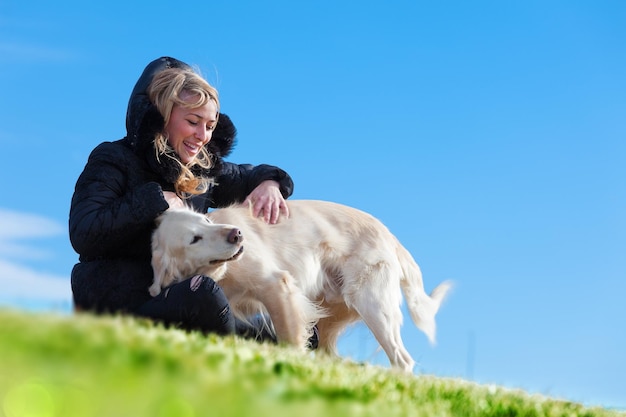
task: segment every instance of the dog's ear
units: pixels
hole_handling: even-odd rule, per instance
[[[175,280],[175,271],[177,270],[176,259],[168,255],[166,248],[160,245],[157,238],[154,238],[152,242],[152,260],[151,262],[154,275],[154,284],[158,283],[162,288],[169,285]]]

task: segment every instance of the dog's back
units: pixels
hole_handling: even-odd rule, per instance
[[[331,202],[312,200],[288,200],[290,214],[289,218],[282,217],[279,223],[271,225],[265,223],[259,218],[253,218],[248,208],[239,206],[216,210],[208,215],[214,223],[233,224],[240,228],[244,237],[245,255],[241,262],[229,264],[230,275],[240,268],[249,269],[249,264],[253,263],[262,271],[268,268],[286,269],[292,273],[307,297],[318,300],[324,287],[329,285],[329,279],[336,288],[344,284],[355,286],[357,282],[343,282],[342,272],[350,259],[357,259],[364,264],[388,261],[390,257],[395,257],[395,238],[380,221],[365,212],[349,207]]]

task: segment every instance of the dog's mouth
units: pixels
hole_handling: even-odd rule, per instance
[[[242,254],[244,250],[244,246],[241,246],[239,250],[231,257],[227,259],[219,260],[213,260],[208,263],[212,264],[218,264],[227,262],[235,260],[239,258]]]

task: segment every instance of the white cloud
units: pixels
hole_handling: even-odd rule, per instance
[[[32,238],[54,236],[65,232],[65,228],[58,223],[42,216],[36,214],[24,213],[0,208],[0,242],[11,239]]]
[[[11,259],[15,261],[17,258],[25,260],[28,259],[43,259],[52,255],[47,252],[29,242],[27,243],[23,242],[30,239],[52,237],[57,236],[66,232],[66,228],[54,221],[36,214],[24,213],[0,208],[0,258]]]
[[[31,268],[0,259],[0,287],[2,290],[0,293],[0,299],[25,299],[32,298],[40,301],[47,300],[62,302],[71,300],[70,282],[68,277],[63,277],[35,270]]]
[[[72,297],[69,277],[57,276],[43,272],[34,270],[26,266],[13,263],[0,259],[0,293],[0,305],[23,309],[70,310],[72,303]]]
[[[48,253],[31,242],[27,243],[23,240],[56,236],[66,231],[59,223],[39,215],[12,211],[0,208],[0,289],[0,305],[29,309],[69,309],[72,298],[69,277],[58,276],[45,271],[41,271],[24,264],[25,260],[45,257]]]
[[[48,251],[34,247],[33,245],[19,244],[17,243],[4,241],[0,239],[0,258],[2,257],[15,260],[19,258],[25,260],[42,259],[49,258],[53,255]]]

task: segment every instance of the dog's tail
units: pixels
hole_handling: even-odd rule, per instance
[[[434,345],[436,341],[436,325],[435,316],[448,292],[452,289],[452,284],[449,280],[440,284],[431,292],[430,296],[425,292],[423,282],[421,270],[409,252],[398,242],[397,247],[397,255],[402,268],[403,276],[401,280],[401,287],[404,293],[408,308],[413,321],[417,327],[425,333],[430,343]]]

